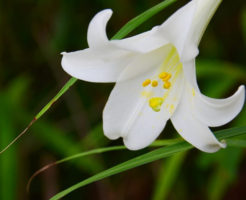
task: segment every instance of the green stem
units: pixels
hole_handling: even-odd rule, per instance
[[[146,20],[151,18],[153,16],[161,11],[165,8],[177,1],[178,0],[167,0],[158,4],[144,12],[128,22],[125,26],[112,37],[112,40],[121,39],[123,38],[131,32],[136,28],[146,21]]]
[[[56,95],[56,96],[51,99],[46,106],[43,107],[40,112],[36,115],[34,119],[36,120],[40,118],[55,102],[71,87],[78,79],[77,79],[73,77],[69,79],[69,80]]]

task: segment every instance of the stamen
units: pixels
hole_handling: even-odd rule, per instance
[[[157,87],[158,85],[158,81],[154,80],[153,82],[152,80],[152,87]]]
[[[166,81],[163,86],[164,89],[169,89],[171,87],[171,83],[168,81]]]
[[[161,104],[162,105],[164,101],[163,98],[159,97],[154,97],[149,100],[149,105],[155,112],[159,112],[161,108]]]
[[[163,72],[159,74],[159,78],[162,79],[163,79],[169,74],[167,72]]]
[[[168,81],[172,76],[172,75],[168,73],[167,76],[166,76],[163,78],[161,79],[164,81]]]
[[[151,82],[151,80],[150,79],[146,79],[142,84],[143,88],[144,87],[148,86]]]

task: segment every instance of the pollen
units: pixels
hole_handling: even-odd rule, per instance
[[[168,81],[166,81],[163,85],[164,90],[165,89],[169,89],[171,87],[171,83]]]
[[[149,105],[155,112],[159,112],[164,101],[163,98],[159,97],[154,97],[149,100]]]
[[[151,82],[151,80],[150,79],[146,79],[142,84],[143,88],[144,87],[148,86]]]
[[[142,91],[141,94],[142,97],[149,98],[153,96],[153,92],[151,91]]]
[[[195,96],[195,90],[196,89],[192,88],[192,95]]]
[[[173,112],[175,108],[173,104],[171,104],[170,107],[170,113],[174,113]]]
[[[168,77],[168,73],[167,72],[163,72],[159,74],[159,78],[162,79],[166,78],[167,75]]]
[[[152,85],[151,83],[152,87],[157,87],[158,85],[158,81],[157,82],[156,80],[152,81]]]
[[[162,78],[163,81],[166,82],[164,81],[169,81],[172,76],[172,75],[168,73],[164,78]]]

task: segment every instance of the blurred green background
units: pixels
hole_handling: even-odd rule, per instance
[[[58,91],[70,77],[61,69],[61,57],[60,52],[82,49],[87,47],[86,35],[88,24],[93,16],[99,11],[106,8],[113,8],[114,14],[108,25],[108,36],[112,37],[125,23],[142,12],[160,2],[160,0],[68,0],[13,0],[0,2],[0,145],[1,149],[23,130],[35,115]],[[104,137],[101,126],[102,118],[102,111],[112,88],[114,84],[98,84],[79,81],[33,126],[26,135],[0,157],[0,200],[10,200],[47,199],[62,190],[100,171],[150,150],[150,148],[135,152],[127,151],[106,153],[101,155],[86,157],[53,167],[35,178],[31,186],[29,195],[25,190],[28,180],[32,174],[44,165],[70,155],[87,150],[112,145],[122,144],[120,140],[116,141],[110,141]],[[148,164],[89,185],[76,191],[63,199],[72,200],[78,199],[99,200],[119,200],[132,199],[136,200],[193,199],[205,200],[234,199],[245,199],[246,171],[246,157],[245,150],[237,148],[228,148],[213,154],[207,154],[194,150]],[[219,98],[226,97],[232,94],[240,84],[246,84],[246,5],[245,0],[224,0],[211,22],[200,44],[200,54],[197,61],[197,71],[199,84],[203,93],[209,96]],[[180,0],[152,18],[131,34],[137,34],[163,22],[169,15],[188,1]],[[246,112],[245,107],[240,115],[229,124],[219,129],[246,125]],[[164,133],[159,138],[169,138],[178,136],[169,123]]]

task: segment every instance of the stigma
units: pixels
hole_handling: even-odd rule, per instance
[[[154,110],[152,111],[159,112],[164,101],[164,99],[160,97],[154,97],[149,100],[149,106]]]

